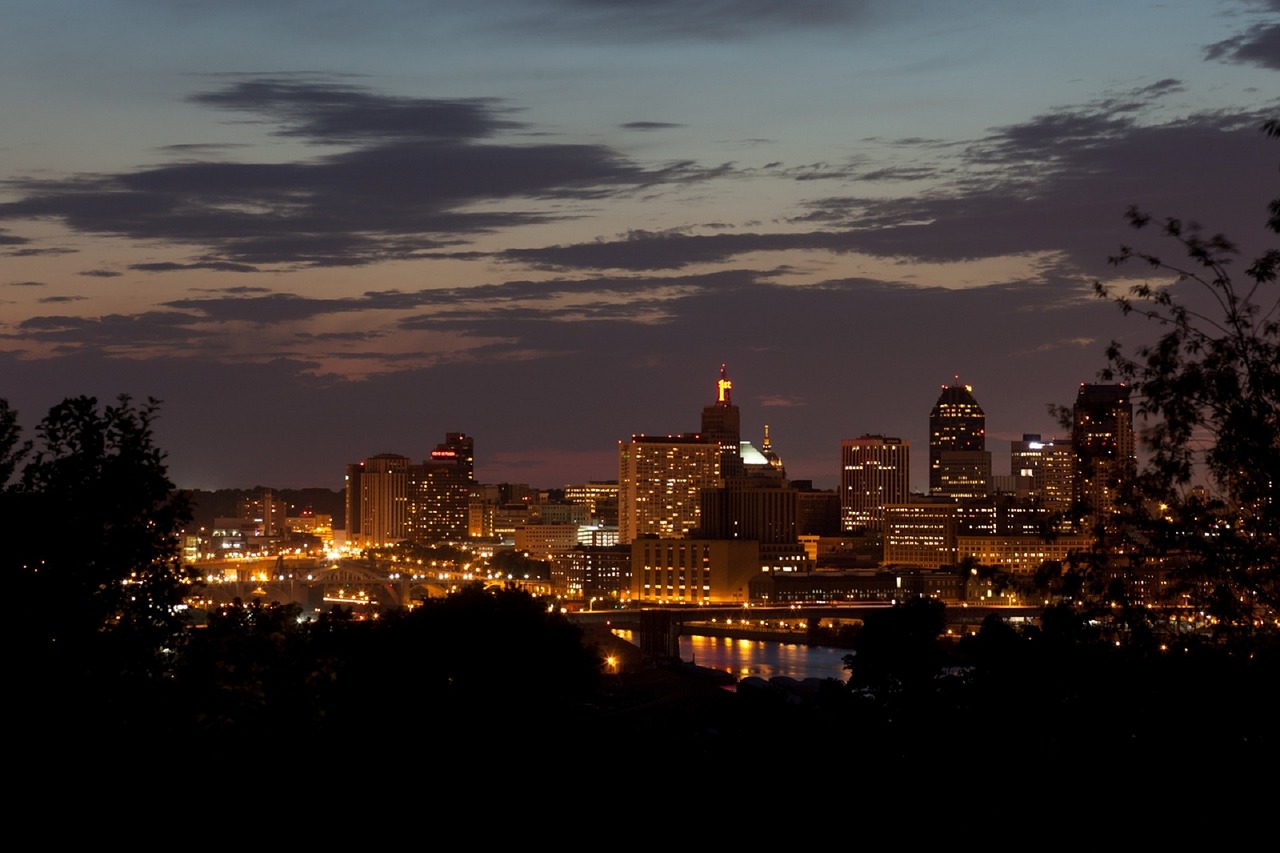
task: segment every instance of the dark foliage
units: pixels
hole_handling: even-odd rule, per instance
[[[139,407],[123,395],[115,405],[100,407],[94,398],[71,398],[55,406],[38,425],[36,443],[16,456],[16,432],[8,431],[0,458],[8,458],[21,475],[0,493],[3,516],[20,534],[9,542],[1,558],[9,592],[21,603],[6,622],[16,632],[20,653],[14,671],[19,719],[46,725],[62,725],[73,736],[91,708],[94,724],[135,727],[145,723],[187,636],[181,606],[190,578],[179,562],[177,533],[186,516],[187,506],[167,477],[162,452],[153,444],[151,426],[156,413],[155,400]]]
[[[1133,388],[1136,412],[1145,422],[1140,435],[1149,457],[1129,496],[1127,523],[1146,552],[1177,567],[1183,593],[1217,619],[1224,633],[1235,636],[1280,628],[1280,352],[1280,299],[1276,291],[1280,249],[1267,249],[1237,273],[1232,266],[1240,252],[1224,234],[1205,235],[1198,225],[1169,217],[1157,226],[1184,259],[1173,261],[1125,246],[1112,260],[1117,265],[1140,263],[1165,280],[1155,284],[1140,283],[1121,295],[1095,284],[1098,296],[1114,300],[1124,313],[1144,317],[1161,329],[1157,339],[1129,354],[1114,342],[1108,350],[1110,364],[1101,376],[1126,382]],[[1128,212],[1129,225],[1140,230],[1152,225],[1153,217],[1134,208]],[[1280,232],[1279,199],[1271,203],[1268,230]],[[1263,127],[1269,135],[1280,137],[1280,124],[1272,120]]]

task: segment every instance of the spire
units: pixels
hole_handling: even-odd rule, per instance
[[[766,423],[764,426],[764,433],[761,453],[766,459],[772,468],[779,471],[784,471],[782,461],[773,450],[770,437],[769,427]]]
[[[728,406],[732,405],[731,396],[732,383],[727,377],[727,370],[726,366],[723,362],[720,369],[720,377],[717,383],[717,405]]]

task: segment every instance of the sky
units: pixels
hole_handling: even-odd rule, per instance
[[[1280,0],[972,0],[472,0],[468,3],[393,0],[7,0],[0,40],[0,390],[29,432],[54,403],[72,396],[161,400],[154,433],[180,488],[341,488],[345,465],[382,452],[422,459],[451,430],[475,437],[477,480],[551,487],[617,477],[617,443],[633,435],[695,432],[725,363],[746,437],[759,446],[765,425],[790,477],[836,487],[841,440],[876,433],[911,441],[913,486],[927,488],[927,417],[944,384],[967,383],[985,412],[994,472],[1008,473],[1008,443],[1028,433],[1063,435],[1050,406],[1071,404],[1080,382],[1096,382],[1113,339],[1131,351],[1158,329],[1092,294],[1092,283],[1185,287],[1149,268],[1107,262],[1124,245],[1177,260],[1177,249],[1153,228],[1133,232],[1124,216],[1130,206],[1230,235],[1245,262],[1276,242],[1264,228],[1267,201],[1280,195],[1280,145],[1259,128],[1280,113]]]

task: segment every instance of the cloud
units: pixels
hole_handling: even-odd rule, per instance
[[[376,94],[365,89],[290,78],[248,78],[220,90],[191,95],[191,102],[223,109],[263,114],[267,122],[278,127],[275,134],[300,138],[312,143],[385,143],[392,140],[426,142],[478,140],[522,125],[502,117],[503,107],[494,99],[456,100],[396,97]]]
[[[113,314],[101,317],[43,316],[31,317],[18,323],[19,339],[34,342],[67,344],[75,349],[106,347],[131,350],[157,343],[188,343],[196,333],[191,315],[174,312],[149,311],[134,315]]]
[[[47,286],[45,282],[28,280],[22,281],[7,282],[8,286],[17,287],[43,287]]]
[[[90,277],[106,278],[119,277],[124,274],[120,272],[104,269],[92,269],[78,272],[76,275]]]
[[[129,265],[129,269],[146,272],[169,272],[201,269],[230,272],[257,272],[258,268],[251,265],[234,263],[223,261],[212,261],[182,264],[173,262],[139,263]]]
[[[265,287],[249,286],[240,286],[213,288],[190,288],[194,292],[206,292],[236,295],[244,295],[270,293],[270,289]]]
[[[55,303],[67,303],[71,302],[82,301],[88,298],[84,296],[49,296],[40,298],[38,302],[42,304]]]
[[[799,407],[807,405],[805,399],[784,395],[763,395],[756,398],[756,403],[763,408],[786,408]]]
[[[495,101],[390,98],[357,87],[269,78],[239,81],[223,89],[192,96],[195,103],[262,114],[281,133],[313,143],[346,144],[348,149],[288,163],[244,163],[227,160],[196,160],[117,173],[12,181],[21,198],[0,206],[0,219],[54,219],[79,232],[190,246],[200,253],[188,263],[138,264],[140,270],[210,269],[245,273],[263,265],[343,267],[418,256],[494,230],[573,217],[575,204],[727,175],[729,166],[704,168],[690,162],[643,166],[602,145],[543,142],[510,145],[491,138],[518,125],[503,117],[508,110]],[[30,254],[60,251],[28,248]]]
[[[1265,22],[1255,24],[1237,36],[1209,45],[1203,50],[1206,60],[1242,64],[1252,64],[1275,70],[1280,70],[1280,23]],[[1280,12],[1280,3],[1273,2],[1269,3],[1271,13]]]
[[[620,128],[630,130],[648,131],[683,127],[685,125],[673,123],[646,121],[635,121],[619,125]]]
[[[10,257],[31,257],[54,256],[72,254],[78,250],[59,247],[51,247],[49,248],[26,248],[2,253]],[[0,216],[4,215],[0,212]]]
[[[805,250],[932,263],[948,263],[1040,253],[1055,254],[1074,267],[1098,270],[1123,235],[1123,211],[1133,204],[1197,218],[1233,235],[1258,233],[1268,195],[1258,178],[1274,170],[1274,144],[1258,131],[1269,112],[1199,113],[1157,123],[1143,120],[1154,101],[1179,88],[1178,80],[1167,80],[1076,107],[1067,107],[998,129],[957,149],[947,165],[875,173],[859,171],[858,165],[805,167],[855,185],[871,176],[900,179],[933,177],[930,187],[914,194],[825,196],[806,201],[787,219],[790,224],[812,226],[811,230],[702,235],[678,231],[632,232],[620,239],[504,250],[498,258],[551,270],[677,270],[700,264],[729,262],[750,252]],[[923,141],[924,155],[937,156],[935,143]]]

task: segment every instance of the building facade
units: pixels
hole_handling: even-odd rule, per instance
[[[722,452],[720,443],[707,441],[701,434],[684,434],[677,436],[633,436],[629,442],[619,442],[619,541],[625,544],[643,536],[678,538],[699,527],[701,516],[700,492],[719,485]]]
[[[407,538],[408,498],[408,469],[411,463],[408,457],[387,453],[370,457],[361,462],[347,466],[345,487],[347,534],[347,543],[356,547],[373,547],[397,543]]]
[[[885,505],[906,502],[909,496],[909,463],[910,441],[881,435],[865,435],[859,438],[843,440],[841,444],[841,483],[840,490],[842,527],[846,530],[861,528],[882,530]]]
[[[929,485],[931,494],[958,498],[984,496],[989,492],[989,485],[979,486],[984,477],[989,481],[991,467],[989,455],[985,457],[985,414],[973,395],[971,385],[944,386],[930,414],[929,423]]]
[[[1136,470],[1136,448],[1129,389],[1123,384],[1104,385],[1081,383],[1073,411],[1073,427],[1072,444],[1075,456],[1074,501],[1081,514],[1080,523],[1089,527],[1105,523],[1119,508],[1119,494],[1125,483],[1131,480]]]
[[[470,531],[469,507],[474,483],[474,440],[463,432],[449,432],[421,465],[410,465],[408,472],[408,507],[407,536],[415,542],[428,542],[466,539]]]
[[[639,602],[665,604],[711,604],[744,603],[749,600],[751,579],[761,574],[758,542],[750,540],[640,539],[631,543],[632,600]]]

